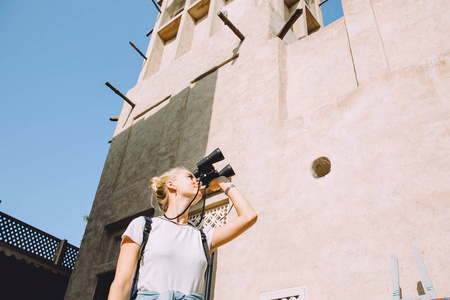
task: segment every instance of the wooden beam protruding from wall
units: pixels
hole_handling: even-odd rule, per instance
[[[219,11],[218,14],[218,15],[220,18],[224,23],[227,26],[238,36],[241,41],[242,41],[246,38],[245,37],[234,25],[227,17],[224,13],[223,11]]]
[[[301,8],[297,8],[286,23],[278,34],[277,37],[278,37],[282,40],[285,36],[289,30],[302,14],[303,13],[303,9]]]
[[[105,82],[105,86],[106,85],[118,95],[122,98],[129,104],[134,108],[135,106],[135,104],[128,98],[113,86],[108,82]]]

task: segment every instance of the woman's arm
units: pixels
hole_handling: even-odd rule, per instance
[[[141,246],[136,243],[129,237],[125,235],[121,248],[118,261],[114,280],[111,285],[108,300],[124,300],[128,299],[131,289],[132,282],[138,259],[139,251]]]
[[[257,220],[257,214],[256,212],[246,198],[240,192],[237,187],[233,187],[226,192],[234,205],[238,215],[238,217],[229,222],[225,225],[214,230],[212,238],[211,251],[218,247],[223,245],[229,242],[251,227]],[[215,191],[219,186],[221,190],[224,191],[232,184],[226,177],[222,176],[211,181],[210,188]]]

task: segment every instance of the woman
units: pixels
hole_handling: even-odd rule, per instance
[[[194,205],[202,198],[202,194],[198,191],[201,184],[196,179],[194,175],[185,168],[176,168],[168,171],[162,175],[151,179],[150,186],[157,199],[164,216],[153,218],[152,227],[142,258],[138,286],[139,291],[137,300],[164,299],[203,299],[202,294],[204,290],[204,275],[207,265],[199,230],[187,224],[188,212],[182,213],[195,196]],[[252,226],[257,221],[257,214],[251,205],[235,186],[224,176],[211,180],[209,187],[212,191],[222,189],[234,204],[238,217],[218,229],[204,229],[211,252],[218,247],[231,241]],[[109,300],[128,299],[142,239],[145,220],[142,216],[132,221],[122,236],[122,244],[117,265],[115,277],[110,289]]]

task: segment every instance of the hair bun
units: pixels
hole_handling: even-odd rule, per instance
[[[164,213],[168,210],[168,203],[169,191],[166,185],[166,182],[173,179],[176,175],[179,170],[183,169],[187,170],[183,167],[174,168],[169,170],[160,176],[153,177],[150,181],[150,187],[153,193],[156,197],[159,205],[161,209]]]
[[[164,192],[165,183],[163,183],[160,177],[153,177],[150,181],[150,186],[152,190],[153,193],[159,198],[164,198],[165,196],[165,190]]]

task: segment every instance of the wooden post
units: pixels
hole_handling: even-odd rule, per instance
[[[108,82],[105,82],[106,85],[117,94],[122,98],[129,104],[134,108],[135,106],[135,104],[129,99],[113,86]]]
[[[130,40],[129,43],[146,61],[147,59],[147,57],[133,44]]]
[[[278,34],[277,37],[278,37],[282,40],[284,38],[288,31],[302,14],[303,12],[304,11],[300,8],[299,8],[295,10],[295,11],[291,16],[284,26]]]
[[[161,11],[159,7],[155,1],[153,0],[152,1],[156,8],[159,12],[160,14],[161,12]]]
[[[191,84],[193,84],[198,81],[211,74],[226,64],[233,60],[238,58],[239,57],[239,53],[238,53],[231,58],[225,61],[217,66],[216,66],[205,72],[191,81]]]
[[[221,10],[220,12],[219,10],[218,15],[220,18],[224,23],[226,25],[238,36],[241,41],[243,41],[245,38],[243,34],[237,29],[225,15]]]
[[[53,261],[55,265],[61,265],[63,261],[65,253],[66,253],[68,241],[64,239],[62,240],[61,240],[57,248]]]

